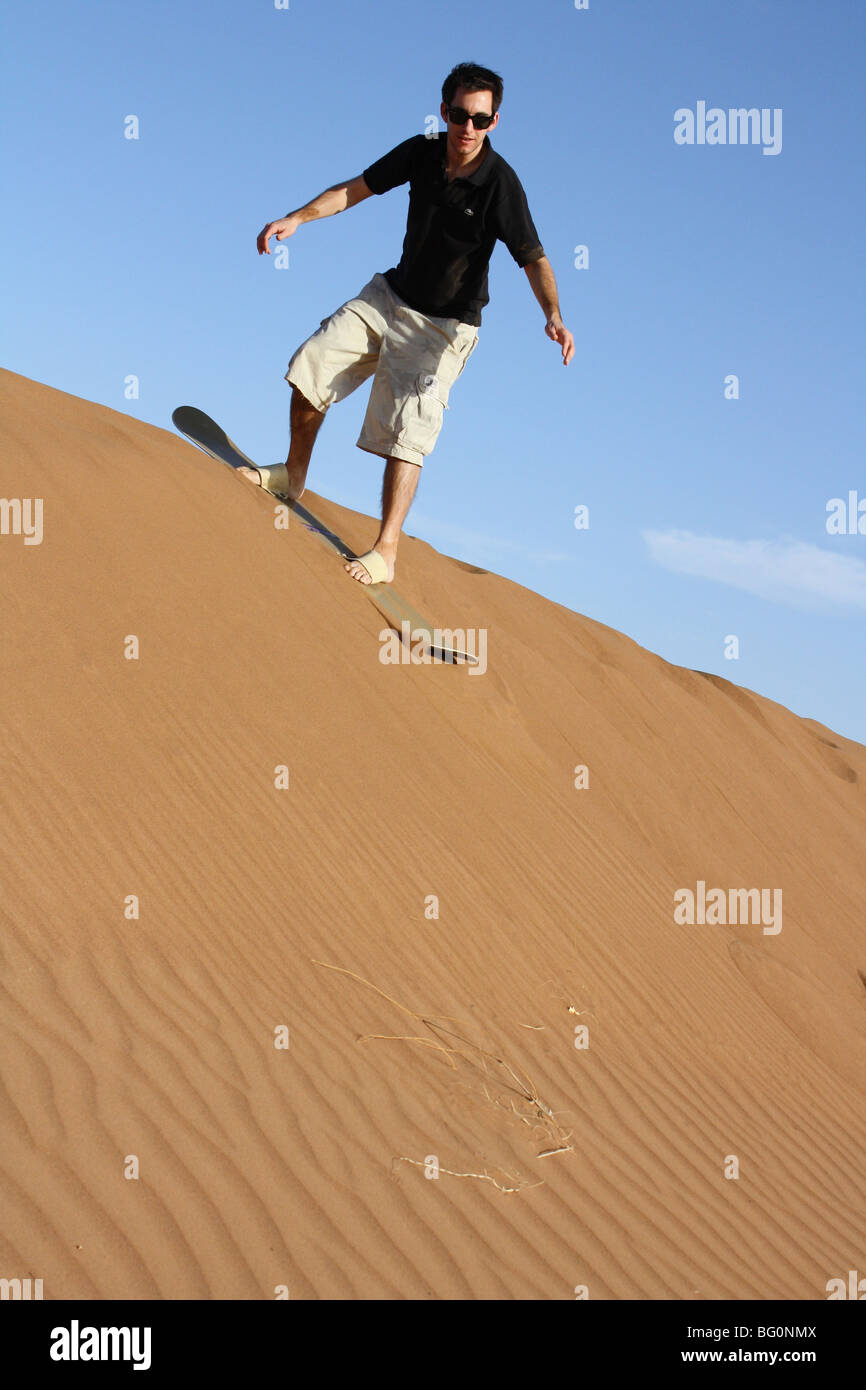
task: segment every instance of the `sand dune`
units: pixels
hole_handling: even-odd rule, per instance
[[[610,629],[407,537],[397,586],[433,623],[487,631],[488,670],[380,662],[380,613],[306,529],[275,530],[272,500],[171,433],[3,371],[0,498],[43,498],[42,543],[3,533],[0,865],[3,1221],[0,1275],[43,1278],[45,1298],[271,1299],[282,1285],[297,1299],[573,1299],[579,1285],[594,1299],[824,1299],[827,1280],[861,1266],[865,1239],[866,749],[723,679],[673,666]],[[675,892],[720,888],[782,890],[782,925],[675,922]],[[310,494],[310,506],[359,549],[374,537],[371,520]],[[587,766],[590,786],[575,789],[575,766]],[[738,1158],[740,1178],[725,1178],[727,1155]]]

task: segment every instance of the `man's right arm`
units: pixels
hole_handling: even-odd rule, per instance
[[[351,180],[331,187],[303,207],[288,215],[297,219],[298,223],[308,222],[346,210],[372,194],[362,174]]]
[[[267,243],[272,235],[279,242],[286,240],[304,223],[332,215],[349,209],[373,194],[362,174],[351,180],[328,188],[310,202],[281,219],[267,224],[258,235],[257,244],[259,254],[271,254]]]

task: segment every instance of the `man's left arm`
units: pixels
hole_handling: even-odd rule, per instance
[[[574,354],[574,342],[572,333],[564,326],[560,313],[557,287],[552,267],[545,255],[523,267],[535,296],[541,306],[546,318],[545,330],[549,338],[561,345],[563,364],[567,366]]]

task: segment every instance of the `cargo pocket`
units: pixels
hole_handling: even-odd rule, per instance
[[[416,375],[412,391],[400,411],[398,441],[424,455],[432,450],[441,428],[445,409],[449,408],[443,396],[443,390],[439,378],[434,374],[423,371]]]

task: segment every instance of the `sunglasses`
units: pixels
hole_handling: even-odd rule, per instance
[[[460,106],[447,106],[447,110],[450,121],[459,126],[464,126],[470,119],[475,130],[487,130],[494,118],[492,114],[479,113],[472,115]]]

